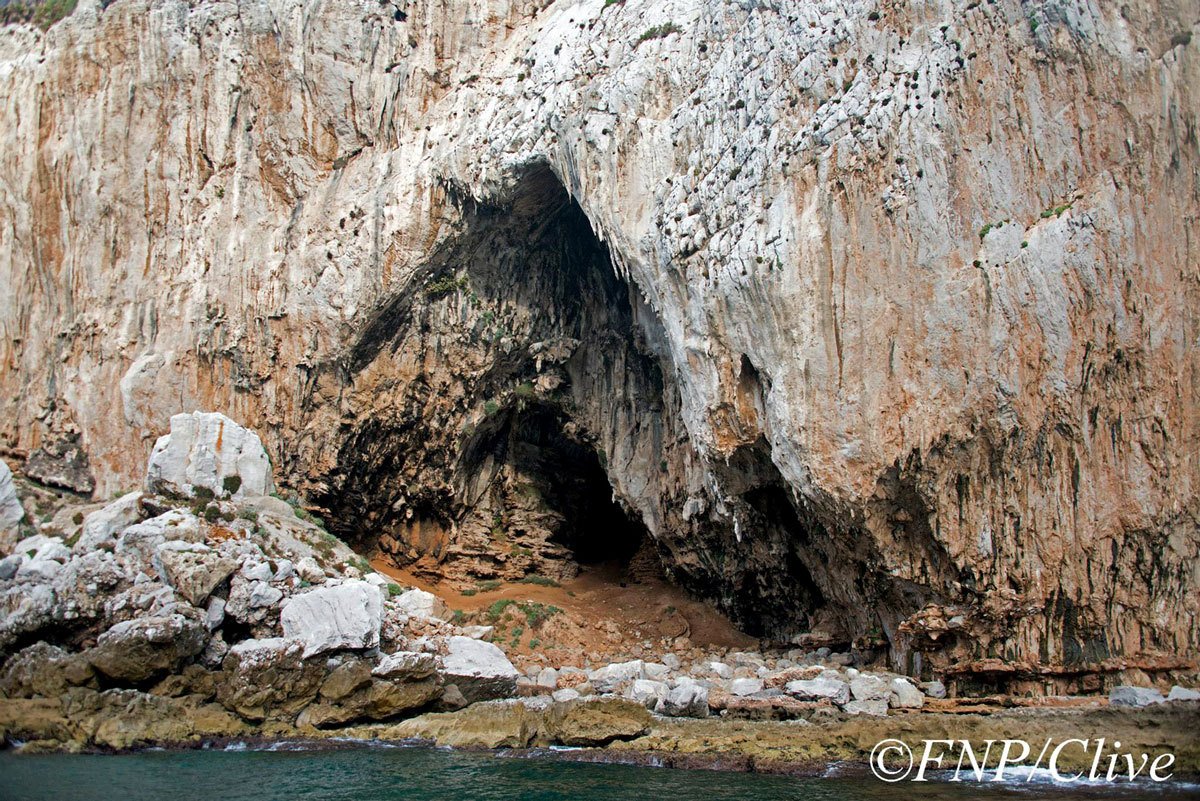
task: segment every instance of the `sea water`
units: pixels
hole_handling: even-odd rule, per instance
[[[532,801],[703,801],[795,799],[799,801],[949,801],[1007,799],[1091,801],[1095,799],[1200,799],[1200,787],[1184,784],[1062,788],[1048,781],[995,784],[933,782],[888,784],[865,774],[807,777],[583,763],[552,755],[536,757],[454,751],[419,747],[354,747],[315,750],[298,742],[266,746],[235,745],[218,750],[150,751],[118,755],[24,755],[0,752],[0,799],[7,801],[61,800],[66,801],[305,801],[488,801],[505,798]]]

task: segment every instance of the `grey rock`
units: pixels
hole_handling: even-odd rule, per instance
[[[893,679],[890,683],[891,697],[889,702],[891,706],[898,708],[920,709],[924,704],[924,694],[906,679],[898,677]]]
[[[811,700],[828,699],[838,705],[845,705],[850,699],[850,687],[848,683],[839,679],[823,677],[819,677],[809,680],[799,680],[788,682],[785,686],[785,691],[790,695],[802,700]]]
[[[764,687],[764,683],[761,679],[753,678],[738,678],[731,681],[729,687],[729,692],[734,695],[741,696],[746,696],[753,695],[762,691]]]
[[[610,664],[589,672],[589,680],[598,692],[603,693],[615,690],[624,683],[638,679],[644,678],[644,662],[639,659],[625,662]]]
[[[25,512],[17,493],[10,469],[4,461],[0,459],[0,534],[15,532],[24,516]]]
[[[669,693],[670,689],[666,683],[647,679],[636,679],[627,686],[623,694],[627,698],[641,704],[649,709],[655,709],[663,702]]]
[[[208,631],[198,614],[186,615],[177,612],[168,615],[142,617],[116,624],[99,636],[96,646],[85,652],[86,658],[96,669],[112,679],[134,682],[141,682],[157,674],[169,671],[177,667],[181,661],[200,653],[206,644]]]
[[[139,521],[142,515],[139,502],[144,495],[139,490],[124,495],[100,509],[90,513],[83,520],[80,536],[72,549],[77,553],[86,553],[94,550],[105,544],[115,544],[117,535],[123,530]]]
[[[423,679],[433,675],[436,671],[437,663],[433,654],[418,652],[406,651],[383,655],[371,671],[372,675],[378,678],[390,679],[413,680]]]
[[[1174,685],[1171,689],[1167,697],[1167,701],[1200,701],[1200,691],[1192,689],[1188,689],[1178,685]]]
[[[878,717],[887,717],[889,705],[887,698],[872,698],[863,700],[852,700],[842,705],[842,709],[849,714],[854,715],[864,715]]]
[[[1124,685],[1113,688],[1109,697],[1110,705],[1128,707],[1143,707],[1164,702],[1163,696],[1157,689]]]
[[[411,589],[395,597],[393,602],[396,609],[403,615],[423,620],[445,621],[449,616],[449,610],[445,603],[439,598],[431,593],[418,589]]]

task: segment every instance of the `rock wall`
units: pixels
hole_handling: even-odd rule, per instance
[[[645,527],[671,575],[761,632],[883,644],[911,671],[929,660],[985,673],[993,657],[1034,676],[1099,668],[1121,656],[1151,667],[1200,652],[1198,276],[1197,7],[1190,1],[1117,6],[1092,0],[766,3],[671,2],[206,2],[118,0],[102,10],[90,1],[45,34],[21,26],[0,30],[0,283],[0,432],[8,449],[105,497],[131,483],[173,413],[218,408],[262,433],[281,482],[326,506],[341,525],[402,555],[479,573],[540,570],[570,550],[568,524],[522,447],[596,456],[622,513]],[[517,508],[520,544],[497,542],[488,519]]]

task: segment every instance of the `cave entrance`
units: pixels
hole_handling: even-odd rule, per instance
[[[565,546],[580,565],[607,562],[627,563],[641,545],[646,532],[640,521],[635,521],[616,501],[605,471],[594,449],[566,435],[562,415],[550,407],[539,405],[518,413],[513,425],[513,451],[511,456],[515,469],[535,481],[548,507],[563,518],[551,541]]]
[[[585,432],[561,407],[546,402],[521,401],[496,416],[495,422],[463,456],[470,465],[468,475],[489,477],[488,497],[481,502],[480,509],[490,511],[493,527],[489,539],[491,545],[513,543],[508,555],[530,559],[521,569],[555,579],[572,578],[580,568],[603,565],[621,575],[648,537],[644,525],[618,502],[598,451]]]
[[[557,176],[543,165],[532,167],[505,196],[484,205],[447,186],[448,197],[463,210],[463,231],[435,252],[406,289],[376,315],[346,359],[355,407],[365,409],[342,444],[339,461],[347,471],[329,482],[329,499],[350,510],[355,531],[365,531],[383,553],[428,577],[468,583],[536,577],[570,579],[585,565],[629,562],[637,553],[659,555],[642,519],[661,505],[664,451],[682,441],[674,415],[678,402],[665,384],[659,364],[665,338],[639,292],[616,268],[609,250]]]

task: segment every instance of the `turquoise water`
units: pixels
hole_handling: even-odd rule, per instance
[[[522,799],[530,801],[724,801],[728,799],[828,801],[959,801],[967,799],[1163,799],[1197,798],[1194,790],[1083,788],[1064,791],[1044,786],[989,788],[973,784],[889,785],[869,777],[809,778],[578,763],[557,759],[504,758],[489,754],[456,752],[422,748],[357,748],[315,751],[204,751],[146,752],[124,755],[60,755],[26,756],[0,752],[0,799],[7,801],[208,801],[277,800],[296,801],[490,801],[494,799]]]

